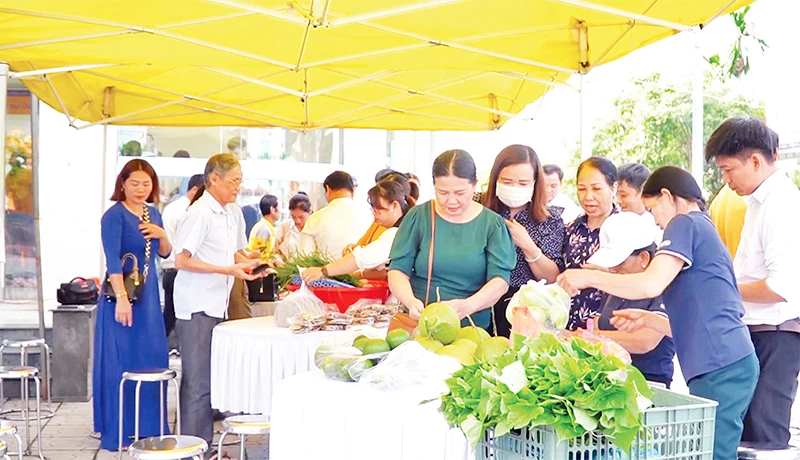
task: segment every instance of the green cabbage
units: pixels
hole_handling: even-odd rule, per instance
[[[520,288],[510,301],[506,312],[507,320],[511,323],[513,308],[518,307],[527,307],[534,318],[541,324],[550,329],[557,330],[565,328],[568,320],[570,305],[570,297],[561,287],[555,284],[547,284],[543,281],[538,282],[531,280]]]

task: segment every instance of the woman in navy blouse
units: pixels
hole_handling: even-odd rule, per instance
[[[138,369],[168,368],[168,350],[159,295],[159,284],[156,267],[156,255],[167,257],[172,248],[164,230],[160,214],[150,203],[157,203],[159,194],[158,177],[150,164],[139,158],[128,162],[118,175],[111,200],[116,202],[102,215],[101,232],[107,268],[107,275],[112,283],[115,298],[104,295],[99,298],[95,330],[95,352],[93,374],[94,431],[101,433],[101,448],[109,450],[118,450],[118,407],[119,383],[123,372]],[[141,389],[140,422],[140,438],[160,434],[159,387],[153,383],[144,383]],[[139,273],[145,280],[138,299],[128,299],[122,277],[132,271],[132,261],[121,264],[121,258],[126,252],[137,256]],[[126,385],[123,418],[123,446],[129,445],[134,431],[134,385]],[[150,253],[146,251],[146,240],[151,242]]]
[[[563,252],[563,262],[566,269],[581,268],[599,247],[599,234],[601,225],[615,210],[614,205],[617,177],[617,169],[611,161],[600,157],[591,157],[580,164],[577,173],[577,196],[584,213],[567,226]],[[582,289],[572,300],[567,329],[572,330],[586,328],[589,319],[599,315],[607,297],[604,292],[592,288]]]
[[[517,254],[517,264],[512,271],[508,291],[495,305],[493,311],[495,317],[496,335],[510,336],[510,325],[507,321],[505,312],[512,296],[525,284],[530,280],[545,280],[552,283],[563,268],[561,254],[565,236],[565,228],[562,219],[552,208],[548,208],[543,171],[537,154],[531,147],[520,145],[509,145],[498,154],[491,171],[488,188],[483,197],[483,204],[503,217],[510,231]]]

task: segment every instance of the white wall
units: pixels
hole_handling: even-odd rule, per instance
[[[101,196],[103,176],[103,128],[99,127],[77,130],[68,126],[64,115],[41,103],[40,108],[40,218],[43,278],[43,289],[46,304],[54,303],[56,290],[59,284],[76,276],[99,277],[101,264],[100,219],[104,210],[104,202]]]

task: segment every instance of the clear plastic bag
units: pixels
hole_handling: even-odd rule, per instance
[[[289,294],[276,306],[274,316],[276,325],[280,327],[290,327],[292,318],[304,316],[311,317],[324,316],[326,312],[326,305],[302,282],[298,290]]]
[[[334,346],[322,345],[316,350],[314,359],[316,366],[329,378],[341,381],[358,381],[368,371],[388,355],[388,352],[376,353],[367,355],[363,355],[360,350],[351,346]]]
[[[568,319],[570,307],[570,297],[561,287],[555,284],[547,284],[543,281],[530,281],[522,286],[509,302],[506,312],[506,317],[515,332],[527,336],[536,336],[543,330],[555,332],[564,328]]]

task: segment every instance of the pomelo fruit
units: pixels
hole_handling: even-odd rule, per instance
[[[478,349],[479,345],[475,344],[472,340],[461,338],[453,342],[450,346],[455,346],[463,349],[466,353],[474,356]]]
[[[387,352],[390,351],[389,344],[383,339],[369,339],[363,342],[362,341],[363,347],[362,352],[366,355],[377,353]]]
[[[472,353],[470,353],[468,348],[464,346],[452,345],[447,345],[438,350],[436,353],[443,356],[448,356],[455,359],[463,365],[470,365],[475,363],[474,357]]]
[[[510,343],[508,339],[504,337],[491,337],[483,342],[479,345],[476,356],[480,362],[491,362],[501,355],[510,348]]]
[[[395,329],[387,333],[386,340],[392,350],[406,341],[410,339],[410,335],[407,330],[401,329]]]
[[[439,342],[431,338],[422,336],[417,336],[414,340],[424,347],[426,349],[432,352],[436,352],[444,346]]]
[[[488,339],[490,336],[487,331],[481,328],[474,326],[467,326],[469,327],[464,327],[459,330],[457,336],[458,339],[467,339],[473,341],[476,345],[480,345],[481,341]]]
[[[445,303],[440,302],[431,304],[424,308],[420,316],[418,324],[418,329],[419,335],[432,338],[440,342],[446,346],[456,340],[460,326],[460,321],[457,314],[454,309]]]

